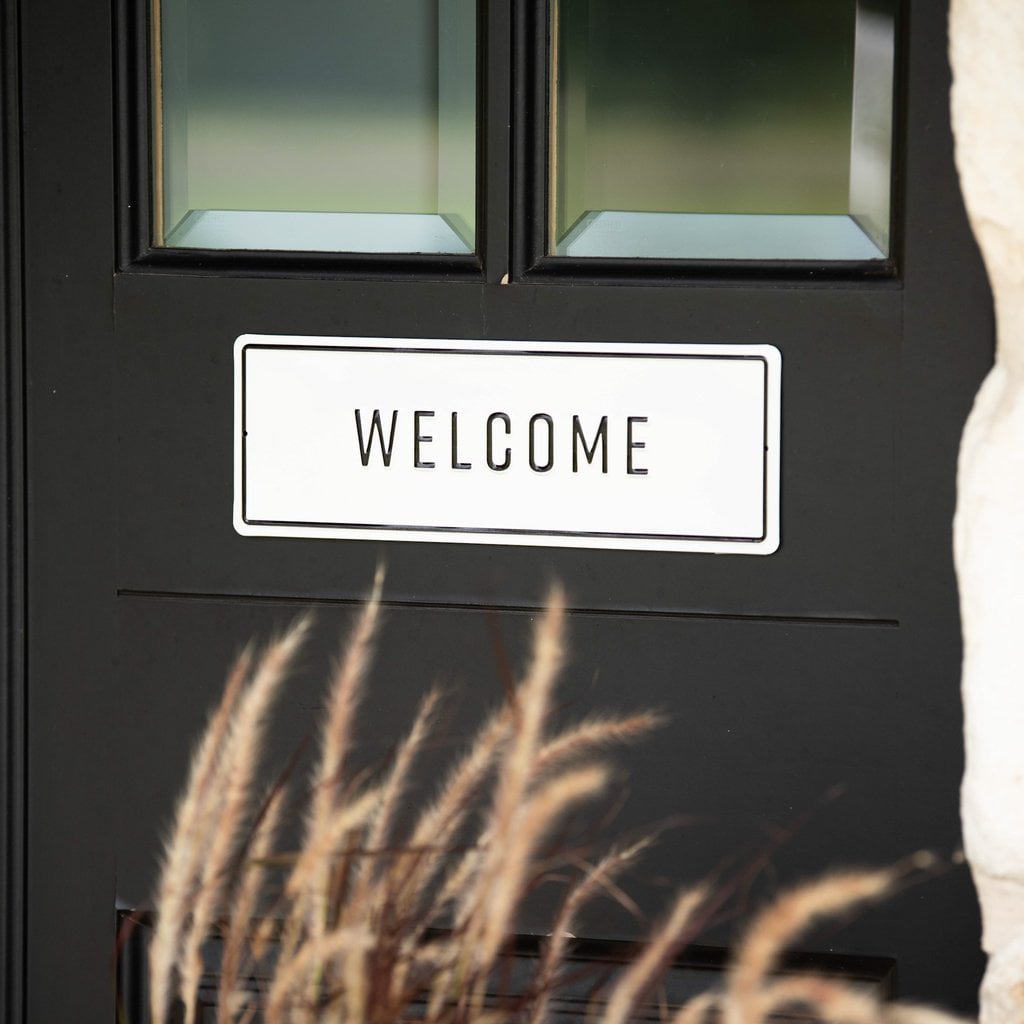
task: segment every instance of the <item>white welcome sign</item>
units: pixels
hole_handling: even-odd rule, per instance
[[[779,546],[780,353],[770,345],[596,344],[242,335],[235,343],[235,529],[247,536],[310,537],[769,554]]]

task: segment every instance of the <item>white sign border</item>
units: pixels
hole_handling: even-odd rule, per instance
[[[234,342],[234,478],[233,525],[238,534],[248,537],[307,538],[504,545],[596,549],[767,555],[779,550],[780,539],[781,353],[771,344],[699,344],[513,341],[367,337],[338,337],[241,334]],[[245,519],[245,350],[252,346],[267,348],[367,349],[392,353],[410,352],[493,355],[502,353],[526,355],[629,355],[682,358],[758,359],[764,362],[764,532],[760,538],[514,531],[492,528],[255,522]]]

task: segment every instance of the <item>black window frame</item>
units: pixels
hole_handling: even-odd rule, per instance
[[[790,283],[891,282],[899,279],[903,237],[904,122],[906,98],[907,1],[896,0],[895,51],[890,251],[887,259],[866,261],[675,259],[557,256],[546,251],[549,202],[550,34],[552,0],[477,0],[477,249],[471,254],[358,253],[175,248],[153,245],[152,33],[151,0],[115,0],[115,42],[118,223],[116,265],[119,271],[274,276],[471,281],[491,283],[615,283],[643,285],[746,281],[784,281]]]
[[[508,90],[492,89],[493,81],[510,80],[511,72],[502,56],[508,34],[501,26],[500,6],[477,0],[477,63],[476,252],[467,254],[368,253],[268,250],[176,248],[153,244],[154,163],[151,71],[155,36],[151,0],[115,0],[115,52],[117,176],[118,212],[116,265],[119,271],[279,276],[408,277],[419,279],[482,279],[486,267],[495,268],[506,262],[508,180],[500,168],[508,166],[508,133],[499,109],[508,103]]]
[[[539,282],[545,280],[639,284],[702,282],[718,279],[732,281],[782,280],[795,283],[803,281],[885,281],[897,278],[902,245],[903,122],[906,92],[906,1],[896,0],[893,100],[893,146],[890,178],[891,212],[891,236],[889,256],[884,260],[862,261],[671,259],[557,256],[547,252],[548,216],[550,205],[550,69],[552,0],[517,4],[515,24],[518,79],[514,117],[514,137],[525,141],[516,151],[513,244],[514,278]]]

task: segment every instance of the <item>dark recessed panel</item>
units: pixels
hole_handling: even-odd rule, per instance
[[[578,614],[570,617],[570,660],[556,695],[555,721],[570,722],[599,711],[622,712],[654,707],[666,713],[668,723],[635,745],[603,753],[617,767],[613,791],[586,819],[594,823],[614,807],[605,840],[663,826],[663,833],[625,886],[650,920],[657,918],[678,886],[712,876],[727,896],[720,914],[697,939],[728,946],[756,905],[781,887],[838,865],[892,863],[923,847],[949,852],[959,843],[956,796],[960,768],[950,758],[957,727],[933,725],[916,750],[933,767],[926,774],[905,759],[906,735],[915,729],[915,707],[934,681],[894,675],[899,629],[740,622],[676,622]],[[152,890],[155,856],[196,737],[232,657],[251,637],[265,639],[299,613],[295,604],[125,597],[119,601],[122,656],[111,741],[124,765],[148,764],[147,773],[127,772],[119,786],[118,897],[122,905],[145,906]],[[427,688],[439,681],[449,694],[434,743],[427,748],[408,801],[421,807],[449,763],[525,661],[533,615],[502,612],[387,608],[352,752],[352,767],[384,766]],[[883,905],[803,939],[804,949],[898,957],[906,993],[923,993],[937,970],[964,989],[972,983],[977,939],[963,929],[938,929],[938,920],[958,920],[971,902],[966,874],[959,868],[951,878],[945,869]],[[314,636],[276,706],[266,760],[272,778],[302,744],[315,741],[330,661],[354,620],[352,607],[320,606]],[[609,899],[584,917],[576,934],[594,939],[640,937],[645,929]],[[558,885],[544,886],[521,917],[519,930],[544,932],[558,894]],[[306,773],[298,769],[293,782],[300,793]]]

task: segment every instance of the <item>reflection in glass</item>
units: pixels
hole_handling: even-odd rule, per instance
[[[175,247],[325,251],[465,253],[475,249],[476,85],[475,0],[154,0],[155,45],[155,244]]]
[[[633,0],[553,0],[549,231],[549,251],[556,255],[710,259],[879,260],[889,253],[894,21],[894,0]]]

